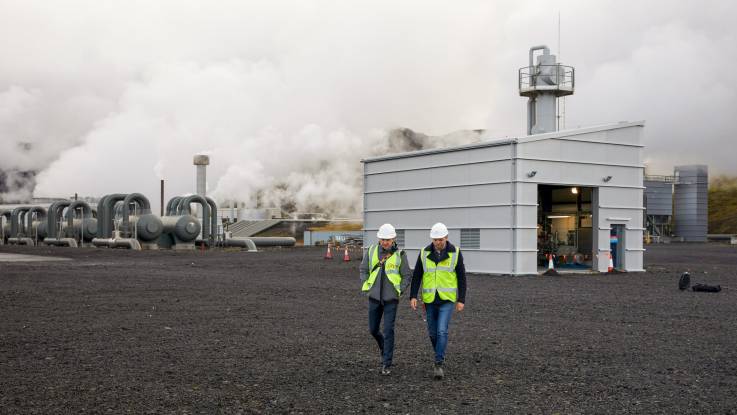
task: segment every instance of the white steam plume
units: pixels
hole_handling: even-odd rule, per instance
[[[525,100],[517,96],[517,68],[526,64],[528,47],[545,42],[557,53],[557,15],[562,14],[562,62],[577,67],[577,93],[566,100],[567,127],[646,118],[647,158],[666,171],[674,163],[708,163],[714,172],[737,173],[736,166],[724,150],[731,144],[731,113],[737,105],[737,76],[726,68],[736,58],[734,20],[737,8],[732,2],[709,1],[686,6],[664,1],[461,2],[415,1],[336,2],[332,1],[259,2],[223,1],[214,4],[196,1],[57,2],[0,0],[0,171],[38,171],[36,196],[101,195],[106,193],[138,191],[157,201],[159,178],[167,179],[167,197],[194,191],[193,155],[207,150],[212,157],[208,172],[209,190],[221,202],[237,197],[252,206],[286,202],[301,210],[323,209],[337,214],[358,212],[361,205],[361,158],[401,148],[395,129],[407,127],[436,137],[453,131],[487,128],[487,137],[518,136],[524,131]],[[456,144],[478,140],[476,133],[420,139],[426,146]]]

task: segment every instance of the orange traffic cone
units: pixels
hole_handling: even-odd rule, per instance
[[[333,254],[332,256],[331,248],[330,244],[328,244],[326,253],[324,257],[324,259],[333,259]]]
[[[612,272],[614,269],[613,261],[612,256],[610,251],[609,255],[609,259],[608,272]]]
[[[548,254],[548,269],[541,275],[548,276],[556,276],[560,274],[554,269],[554,260],[553,262],[554,255],[552,254]]]
[[[349,262],[350,260],[348,249],[348,248],[346,245],[344,252],[344,256],[343,261],[345,262]]]

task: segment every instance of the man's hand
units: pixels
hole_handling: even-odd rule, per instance
[[[412,298],[410,301],[410,305],[412,309],[416,311],[417,309],[417,304],[418,302],[416,298]]]
[[[456,311],[459,312],[463,311],[464,308],[464,304],[460,302],[457,302],[455,306]]]

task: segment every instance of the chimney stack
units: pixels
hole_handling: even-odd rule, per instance
[[[196,194],[203,196],[205,196],[207,188],[206,173],[206,169],[209,164],[209,156],[205,155],[194,155],[193,163],[196,167]]]

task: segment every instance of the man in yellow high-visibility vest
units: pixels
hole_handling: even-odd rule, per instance
[[[417,309],[417,299],[418,291],[422,288],[422,300],[426,310],[428,332],[435,354],[434,377],[439,380],[444,377],[443,365],[445,358],[445,352],[448,340],[448,327],[453,311],[461,312],[464,308],[466,291],[466,284],[465,267],[460,249],[451,244],[448,240],[448,228],[442,223],[436,223],[432,228],[430,234],[432,243],[420,251],[414,271],[412,282],[410,298],[410,304],[413,310]]]
[[[399,299],[410,283],[410,269],[405,253],[396,246],[396,229],[390,224],[384,224],[378,229],[377,236],[379,240],[379,244],[370,246],[363,257],[360,268],[360,275],[362,282],[362,291],[369,296],[369,331],[376,341],[380,350],[382,361],[381,375],[390,375],[393,358],[394,342],[394,327]],[[380,323],[383,315],[384,319],[384,327],[383,336],[380,330]]]

